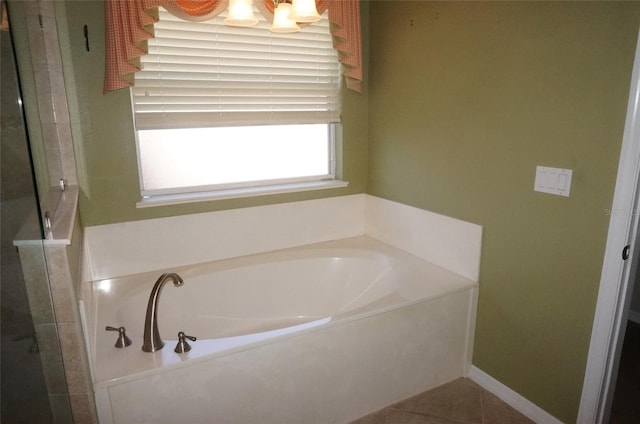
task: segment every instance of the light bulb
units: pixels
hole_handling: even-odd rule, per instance
[[[321,17],[318,13],[315,0],[292,0],[292,6],[291,19],[297,22],[307,23],[311,23],[319,21]]]
[[[228,14],[224,21],[225,25],[234,26],[240,26],[244,27],[248,26],[252,26],[258,23],[258,21],[253,12],[253,7],[252,0],[230,0],[229,3]]]
[[[270,27],[270,31],[276,33],[291,33],[296,32],[300,30],[300,28],[295,21],[290,18],[292,8],[291,4],[282,2],[278,3],[276,8],[274,11],[274,16],[272,26]]]

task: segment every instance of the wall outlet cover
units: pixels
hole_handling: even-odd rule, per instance
[[[537,166],[534,187],[534,191],[569,197],[570,193],[572,174],[572,170],[567,169]]]

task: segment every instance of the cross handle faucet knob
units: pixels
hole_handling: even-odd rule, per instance
[[[184,332],[180,331],[178,334],[178,342],[174,350],[177,353],[183,353],[187,352],[191,350],[191,347],[185,339],[188,339],[192,341],[196,341],[198,339],[195,337],[186,335]]]
[[[123,348],[128,346],[132,344],[132,342],[130,338],[126,335],[125,331],[126,331],[125,327],[118,327],[118,328],[110,326],[106,326],[105,330],[110,331],[118,331],[119,333],[115,346],[117,348]]]

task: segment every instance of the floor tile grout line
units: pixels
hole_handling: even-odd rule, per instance
[[[492,393],[476,383],[472,384],[474,390],[468,391],[465,399],[472,399],[476,406],[475,413],[463,418],[470,418],[470,420],[460,419],[464,417],[455,417],[455,411],[441,410],[437,407],[436,410],[425,409],[421,410],[419,405],[414,405],[406,402],[427,394],[431,391],[449,384],[455,384],[455,380],[435,388],[388,406],[380,410],[376,414],[380,414],[375,422],[379,424],[397,424],[394,420],[394,415],[398,413],[403,414],[408,414],[421,417],[429,417],[445,421],[451,424],[490,424],[490,416],[497,414],[494,418],[501,419],[510,416],[510,412],[501,410],[502,408],[492,412],[493,398]],[[513,409],[497,397],[496,401],[510,409]],[[448,398],[454,397],[459,400],[459,394],[449,393]],[[353,422],[350,424],[357,424],[357,422]],[[458,384],[462,384],[461,380]]]
[[[478,385],[479,394],[480,398],[481,421],[481,424],[485,424],[485,406],[484,404],[485,398],[482,387]]]
[[[394,410],[403,412],[424,417],[428,417],[442,419],[446,420],[454,424],[484,424],[470,421],[462,420],[457,419],[443,414],[436,414],[429,412],[425,412],[415,411],[411,409],[406,409],[393,406],[385,408],[385,424],[394,424],[386,422],[388,415],[388,410]]]

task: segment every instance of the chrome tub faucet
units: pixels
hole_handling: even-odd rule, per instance
[[[173,280],[174,286],[178,287],[182,286],[184,283],[183,279],[176,273],[163,273],[158,279],[152,289],[148,302],[145,320],[142,350],[146,352],[154,352],[161,349],[164,345],[158,330],[157,318],[159,297],[161,289],[168,280]]]

